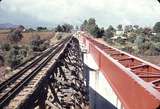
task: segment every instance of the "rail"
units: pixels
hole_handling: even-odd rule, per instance
[[[64,45],[70,41],[72,37],[69,37],[67,38],[58,44],[48,50],[40,56],[39,57],[35,59],[36,60],[32,62],[28,65],[23,68],[18,72],[10,78],[2,83],[0,85],[0,108],[2,108],[8,104],[17,94],[18,93],[24,88],[26,84],[34,78],[43,67],[45,67],[46,64],[58,53],[59,53],[59,52],[64,46]]]

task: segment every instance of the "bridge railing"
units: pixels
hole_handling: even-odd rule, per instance
[[[160,109],[160,67],[159,67],[134,56],[110,46],[99,42],[92,38],[89,34],[84,33],[82,34],[81,34],[83,42],[86,46],[89,51],[89,53],[93,56],[95,61],[99,67],[99,70],[102,72],[109,83],[122,103],[124,108],[127,109]]]

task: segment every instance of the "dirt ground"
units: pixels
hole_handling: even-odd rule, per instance
[[[35,34],[36,34],[40,35],[42,39],[49,39],[54,36],[55,33],[51,32],[30,32],[26,33],[23,33],[23,37],[20,43],[22,44],[26,44],[30,43],[31,39],[32,39],[32,35]],[[4,43],[7,42],[7,38],[8,34],[7,32],[5,33],[1,31],[0,32],[0,43]]]
[[[157,65],[160,66],[160,56],[137,56],[140,57],[142,59]]]

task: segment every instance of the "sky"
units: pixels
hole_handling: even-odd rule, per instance
[[[115,26],[119,24],[127,25],[130,24],[137,24],[143,26],[152,26],[156,23],[154,22],[160,21],[160,4],[156,1],[158,0],[2,0],[2,2],[0,2],[0,23],[4,23],[21,24],[27,26],[54,26],[58,24],[69,23],[75,25],[80,25],[85,19],[89,19],[90,17],[95,18],[98,25],[102,27],[108,27],[106,26],[111,25]]]

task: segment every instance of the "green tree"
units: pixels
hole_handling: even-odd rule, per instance
[[[112,25],[109,25],[108,29],[107,27],[107,31],[116,32],[116,30]]]
[[[18,65],[22,63],[24,57],[22,56],[20,52],[21,52],[20,49],[21,48],[17,46],[13,46],[13,47],[9,52],[8,63],[10,63],[11,68],[14,68]]]
[[[63,30],[63,28],[59,25],[55,28],[55,32],[62,32]]]
[[[102,38],[104,36],[105,32],[104,28],[103,28],[99,29],[99,30],[97,34],[97,38]]]
[[[15,29],[11,30],[12,31],[8,34],[8,38],[11,43],[15,43],[15,44],[21,41],[23,37],[22,33],[25,28],[23,28],[25,27],[21,25],[19,26]]]
[[[139,27],[139,25],[133,25],[133,27],[137,30]]]
[[[37,27],[37,31],[46,31],[47,29],[47,27],[43,27],[39,26],[41,27]]]
[[[1,45],[1,49],[4,51],[8,51],[12,48],[11,47],[9,43],[2,43]]]
[[[119,31],[122,31],[123,29],[122,24],[119,24],[117,27],[118,32]]]
[[[120,44],[124,45],[126,41],[124,41],[126,40],[121,38],[121,37],[119,37],[116,39],[116,43],[117,42]]]
[[[30,32],[34,32],[35,30],[32,28],[30,28],[26,31]]]
[[[157,43],[150,42],[149,45],[149,49],[148,49],[143,53],[146,55],[154,55],[152,56],[160,55],[160,43],[159,42]]]
[[[96,20],[94,18],[90,18],[87,22],[87,20],[84,20],[83,24],[81,26],[81,30],[86,31],[87,31],[92,35],[97,38],[101,38],[104,34],[104,28],[102,28],[100,29],[96,23]]]
[[[156,33],[158,34],[152,36],[151,39],[153,42],[160,42],[160,33]]]
[[[132,32],[133,30],[133,26],[131,25],[127,25],[124,27],[124,31],[127,32]]]
[[[58,25],[55,29],[56,32],[71,32],[73,28],[73,26],[69,24],[65,24],[61,25]]]
[[[79,30],[79,28],[77,24],[75,28],[77,30]]]
[[[110,38],[114,37],[114,32],[113,34],[112,29],[108,28],[110,29],[105,30],[105,32],[103,38],[106,42],[111,43],[112,43],[112,39]]]
[[[39,52],[44,50],[49,47],[49,42],[45,40],[41,39],[41,38],[38,34],[34,34],[32,37],[31,44],[30,42],[31,48],[32,50],[36,52]]]
[[[160,31],[160,22],[156,22],[153,28],[154,32],[159,33]]]
[[[71,31],[73,28],[73,26],[69,24],[64,24],[62,25],[63,31],[64,32],[71,32]]]
[[[141,44],[145,43],[145,37],[143,35],[139,35],[138,37],[137,35],[135,42],[134,40],[135,45],[140,46],[141,46]]]
[[[88,22],[87,20],[84,20],[83,24],[80,26],[80,29],[83,31],[87,31],[87,27],[86,29]]]

